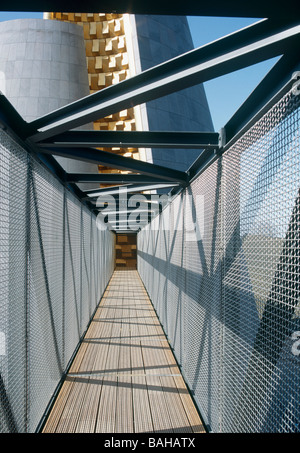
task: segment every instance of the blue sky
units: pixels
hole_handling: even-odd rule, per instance
[[[207,82],[204,85],[216,132],[226,123],[274,64],[278,59],[277,57],[269,60],[226,75]],[[210,42],[254,23],[262,19],[254,18],[231,18],[209,17],[188,17],[189,24],[193,40],[194,47],[199,47]]]
[[[224,126],[238,108],[277,60],[276,58],[270,60],[207,82],[204,84],[207,97],[210,108],[215,130],[219,131],[222,126]],[[189,23],[194,45],[194,47],[199,47],[219,38],[251,24],[261,19],[253,18],[231,18],[209,17],[194,17],[188,17]],[[32,17],[41,18],[43,13],[32,13],[0,12],[0,21],[23,17]]]

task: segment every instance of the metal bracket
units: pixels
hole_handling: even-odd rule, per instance
[[[299,95],[300,93],[300,71],[295,71],[292,76],[292,80],[295,80],[292,87],[292,93],[295,95]]]
[[[222,127],[219,132],[219,149],[216,149],[215,152],[217,155],[220,150],[221,149],[225,147],[226,143],[226,129],[223,127]]]

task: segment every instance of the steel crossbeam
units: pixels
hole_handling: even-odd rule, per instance
[[[247,2],[235,2],[237,1],[225,2],[222,0],[214,0],[214,2],[201,2],[197,0],[190,0],[187,2],[173,2],[171,7],[169,0],[101,0],[101,12],[106,13],[117,13],[121,14],[128,13],[134,14],[169,15],[186,15],[236,17],[259,17],[294,17],[299,11],[298,4],[293,0],[287,0],[284,2],[277,2],[254,0]],[[88,13],[93,13],[99,10],[99,0],[85,0],[84,3],[79,0],[31,0],[24,2],[24,0],[15,0],[12,2],[6,0],[1,1],[1,9],[4,11],[31,11],[35,12],[52,11],[77,12],[83,10]]]
[[[183,184],[188,184],[188,174],[184,172],[153,164],[141,161],[131,158],[92,148],[40,148],[41,153],[56,155],[69,158],[108,166],[125,170],[136,171],[136,172],[156,177],[160,179],[171,181],[179,182]]]
[[[225,37],[156,66],[128,79],[85,97],[29,123],[31,129],[30,138],[35,141],[41,141],[63,132],[86,124],[122,110],[178,91],[262,61],[283,54],[290,47],[299,45],[300,25],[280,25],[275,21],[263,20]]]
[[[136,148],[180,148],[191,149],[214,148],[218,147],[219,134],[215,132],[193,132],[137,131],[98,131],[94,130],[90,131],[85,131],[75,130],[65,132],[48,140],[43,141],[39,143],[41,147],[107,147]]]

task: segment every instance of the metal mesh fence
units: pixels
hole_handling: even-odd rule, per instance
[[[114,263],[114,236],[109,230],[97,228],[95,216],[85,207],[52,175],[37,161],[12,140],[5,132],[0,131],[0,289],[0,432],[35,432],[74,351],[87,326],[113,271]]]
[[[207,169],[156,218],[138,234],[138,269],[167,334],[186,379],[208,428],[214,432],[300,432],[300,321],[299,278],[300,252],[299,239],[300,205],[299,96],[291,90],[218,159]],[[169,225],[167,231],[163,231],[162,224]]]
[[[0,380],[0,426],[1,432],[15,431],[20,427],[25,428],[26,418],[24,403],[27,397],[27,390],[24,384],[26,376],[26,369],[24,365],[27,357],[27,346],[26,341],[27,333],[25,312],[27,295],[26,283],[27,265],[27,233],[25,220],[27,213],[27,174],[28,162],[26,154],[17,148],[9,150],[9,142],[3,132],[0,131],[1,137],[0,186],[0,211],[1,219],[0,226],[1,230],[0,253],[1,288],[0,295],[0,365],[1,369]],[[10,328],[13,323],[14,329]]]

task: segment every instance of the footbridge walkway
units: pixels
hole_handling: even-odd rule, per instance
[[[133,270],[119,270],[114,273],[71,366],[43,429],[44,433],[87,433],[198,433],[205,432],[202,423],[165,335],[137,271]]]

